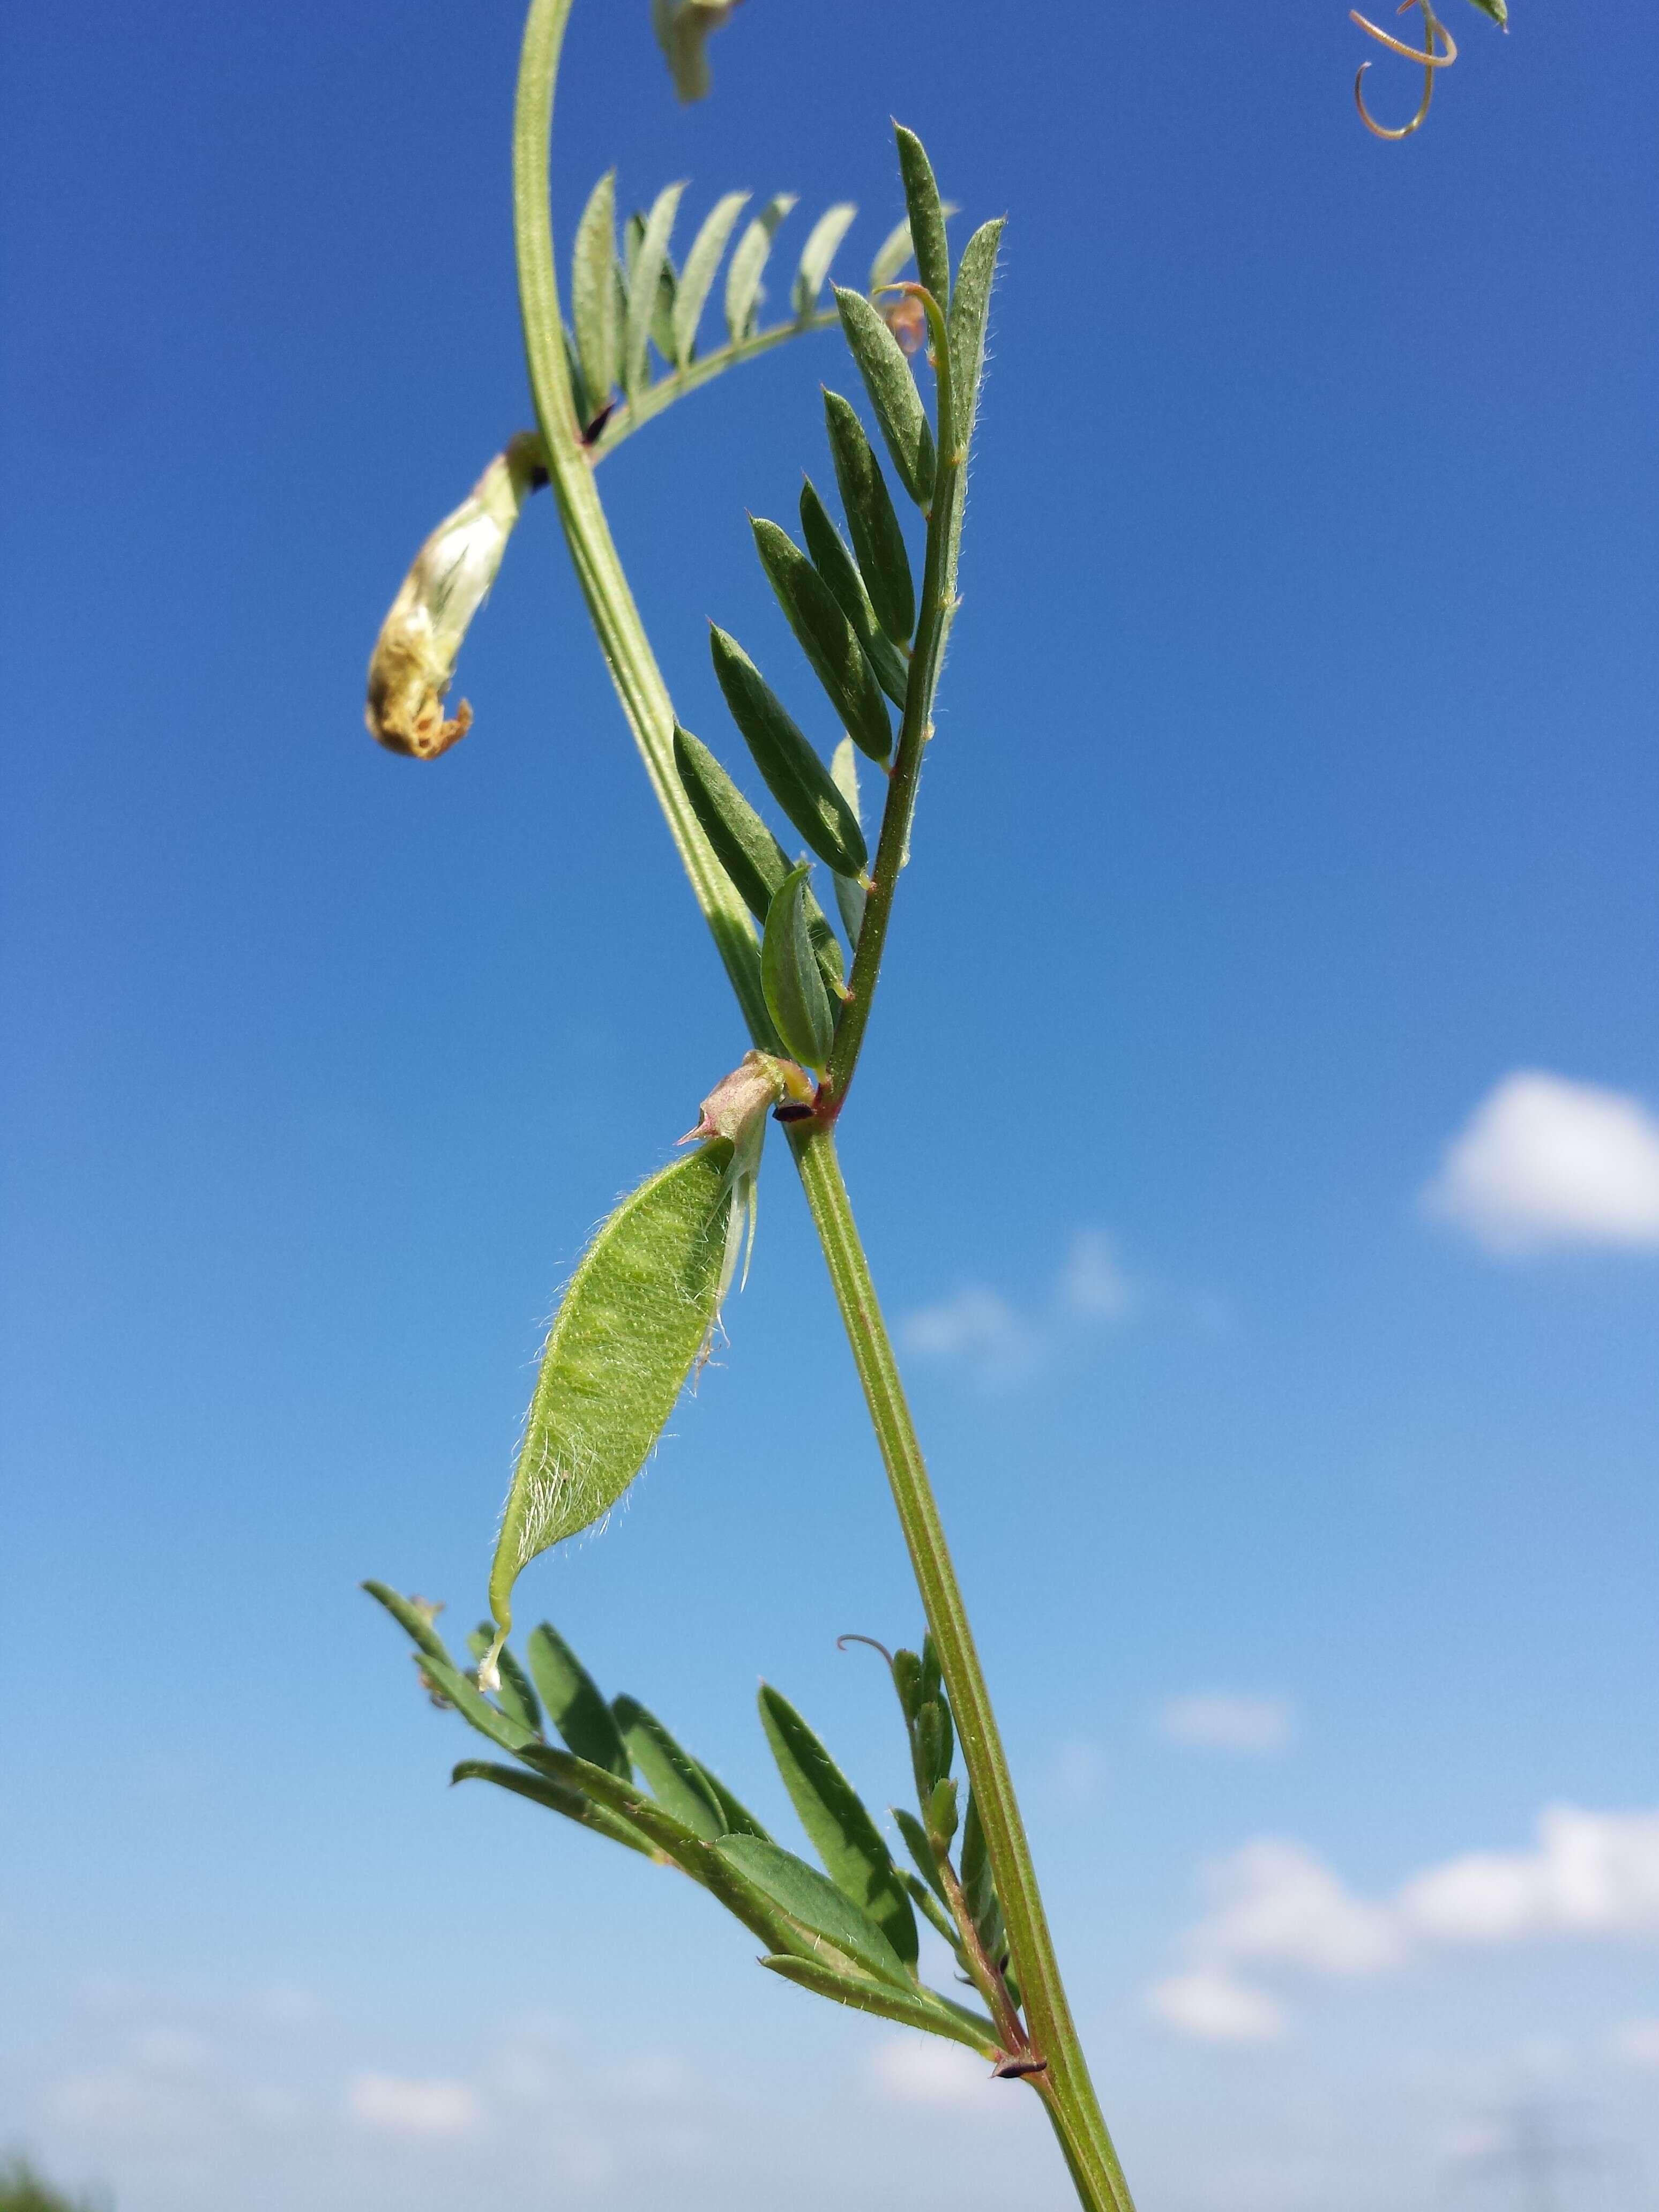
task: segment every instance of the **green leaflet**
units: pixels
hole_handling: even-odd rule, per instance
[[[924,1666],[922,1659],[914,1651],[901,1647],[894,1655],[892,1673],[894,1686],[908,1724],[913,1727],[921,1706],[927,1696],[937,1694],[939,1685],[936,1675],[930,1688],[924,1688]]]
[[[831,206],[818,220],[809,234],[800,257],[792,291],[792,305],[797,319],[805,319],[815,312],[830,263],[857,211],[854,204],[841,203]]]
[[[736,640],[711,623],[711,653],[717,678],[730,711],[766,783],[790,822],[815,853],[836,870],[855,876],[864,873],[868,856],[861,830],[821,759]]]
[[[638,1788],[567,1753],[543,1747],[531,1747],[520,1754],[526,1764],[561,1786],[584,1792],[598,1803],[622,1815],[701,1886],[708,1889],[771,1949],[789,1954],[811,1950],[812,1937],[778,1908],[766,1894],[688,1826],[680,1822]]]
[[[422,1653],[447,1667],[453,1668],[453,1659],[426,1612],[383,1583],[370,1578],[360,1586],[389,1613]]]
[[[1008,1946],[1002,1913],[995,1889],[975,1798],[970,1790],[964,1817],[959,1859],[961,1884],[967,1909],[988,1958],[998,1964],[1007,1953]]]
[[[751,1836],[733,1835],[722,1838],[714,1847],[722,1858],[799,1925],[883,1982],[908,1991],[914,1990],[915,1982],[881,1929],[821,1873],[774,1843]]]
[[[916,1716],[915,1742],[918,1784],[924,1797],[951,1772],[953,1753],[953,1733],[948,1708],[941,1698],[929,1698],[921,1705]]]
[[[921,1912],[938,1934],[951,1946],[960,1961],[965,1963],[959,1936],[946,1909],[940,1905],[933,1891],[916,1875],[907,1870],[902,1876],[907,1892],[916,1909]]]
[[[871,265],[867,289],[872,295],[882,291],[896,279],[913,252],[908,215],[890,233],[878,250]]]
[[[866,893],[858,880],[834,872],[832,878],[837,905],[851,946],[855,954],[866,904]],[[843,738],[831,758],[831,775],[855,816],[860,816],[860,794],[856,750],[850,738]]]
[[[689,365],[693,356],[698,324],[735,220],[750,198],[748,192],[732,191],[718,200],[697,232],[679,281],[673,313],[673,359],[681,368]]]
[[[844,335],[861,374],[884,441],[901,479],[914,501],[925,511],[932,498],[935,470],[933,438],[912,368],[884,319],[863,295],[839,287],[834,292]]]
[[[471,1675],[428,1656],[422,1662],[422,1672],[471,1726],[501,1748],[520,1756],[538,1741],[528,1729],[498,1709],[478,1689]]]
[[[622,383],[630,398],[643,390],[647,381],[647,352],[658,313],[659,282],[665,267],[669,241],[684,184],[681,182],[665,186],[654,201],[629,271],[628,305],[622,352]],[[672,359],[672,331],[659,332],[668,341],[663,349]]]
[[[768,1008],[785,1050],[801,1064],[820,1074],[827,1065],[834,1036],[833,1018],[806,927],[807,865],[804,863],[790,872],[772,901],[767,917],[762,945],[762,981]]]
[[[781,845],[708,748],[677,724],[674,740],[676,764],[683,787],[720,861],[752,914],[763,924],[775,894],[789,872],[790,864]],[[807,928],[826,988],[836,998],[844,994],[844,968],[840,942],[809,888],[805,901]]]
[[[1474,0],[1474,4],[1506,31],[1508,27],[1508,10],[1505,0]]]
[[[765,1831],[728,1790],[680,1745],[653,1714],[634,1698],[623,1695],[613,1702],[612,1711],[630,1757],[659,1803],[678,1820],[707,1841],[729,1832],[764,1835]]]
[[[942,313],[947,308],[950,298],[950,261],[943,207],[931,164],[920,140],[909,131],[896,124],[895,135],[921,283],[932,293]]]
[[[868,1811],[813,1730],[780,1692],[764,1684],[758,1695],[761,1717],[775,1761],[799,1817],[832,1880],[843,1894],[876,1921],[902,1960],[914,1966],[918,1955],[918,1937],[913,1911],[885,1845]]]
[[[938,1782],[928,1794],[925,1808],[929,1829],[947,1848],[957,1827],[957,1784],[954,1779],[947,1778]]]
[[[915,626],[915,588],[902,534],[881,470],[854,410],[842,396],[825,391],[826,421],[838,486],[863,581],[881,627],[897,646],[907,643]]]
[[[497,1656],[498,1682],[495,1692],[495,1699],[509,1717],[532,1734],[538,1735],[542,1733],[542,1717],[536,1692],[515,1656],[504,1646]],[[475,1659],[482,1663],[493,1644],[492,1624],[485,1622],[468,1637],[468,1646]]]
[[[596,1804],[580,1792],[521,1770],[481,1760],[468,1760],[459,1763],[453,1771],[452,1782],[478,1778],[519,1795],[638,1852],[653,1856],[658,1847],[623,1817]]]
[[[730,338],[736,343],[750,333],[759,300],[761,278],[776,231],[797,202],[798,195],[784,193],[771,198],[750,222],[739,240],[729,266],[725,293],[725,314]]]
[[[948,1906],[948,1899],[939,1870],[937,1862],[921,1823],[904,1808],[892,1808],[895,1820],[921,1877],[941,1904]]]
[[[761,561],[786,617],[823,687],[847,733],[872,758],[885,765],[892,749],[891,726],[878,680],[854,628],[823,577],[784,530],[766,519],[751,518],[751,527]]]
[[[714,1322],[729,1194],[725,1177],[732,1147],[724,1142],[704,1146],[652,1176],[611,1214],[586,1250],[562,1298],[548,1338],[504,1514],[489,1587],[490,1609],[502,1642],[510,1626],[512,1587],[526,1565],[541,1552],[599,1520],[634,1479],[658,1437]]]
[[[905,656],[880,628],[859,568],[811,480],[805,479],[799,504],[805,542],[811,560],[853,627],[888,697],[902,711],[908,691],[908,663]]]
[[[544,1623],[532,1632],[526,1646],[530,1668],[554,1728],[573,1753],[627,1780],[631,1778],[632,1765],[611,1710],[590,1675],[550,1624]]]
[[[785,1955],[763,1956],[759,1963],[783,1978],[830,2000],[962,2043],[988,2059],[997,2058],[1000,2050],[994,2025],[963,2008],[950,2007],[921,1991],[905,1991],[836,1972],[820,1961]]]
[[[986,330],[1003,221],[996,218],[975,230],[962,256],[948,320],[955,433],[958,450],[964,460],[970,444],[983,370]]]
[[[572,313],[576,349],[588,401],[594,413],[603,408],[619,377],[621,337],[614,268],[616,248],[613,169],[601,177],[590,196],[578,223],[572,250],[571,271]]]

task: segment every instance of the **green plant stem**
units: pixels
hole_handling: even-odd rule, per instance
[[[1034,2041],[1047,2064],[1035,2077],[1086,2212],[1133,2212],[1102,2118],[1064,1993],[1006,1759],[943,1528],[837,1159],[832,1127],[822,1120],[793,1126],[790,1137],[884,1458],[977,1802]],[[695,822],[672,760],[673,713],[613,543],[580,439],[562,342],[552,248],[548,176],[556,68],[572,0],[532,0],[525,33],[514,130],[514,206],[520,288],[529,371],[546,460],[572,560],[620,698],[679,854],[757,1042],[770,1042],[752,925]],[[903,736],[910,744],[908,802],[902,811],[906,828],[952,603],[949,534],[931,526],[949,514],[936,488],[931,520],[919,641],[930,653],[926,682],[913,684]],[[888,835],[901,810],[889,804],[878,857],[888,859],[887,911],[903,842]],[[961,459],[944,459],[947,483],[960,499]]]
[[[595,459],[603,459],[635,431],[682,397],[711,381],[727,370],[772,349],[793,337],[839,327],[839,316],[828,311],[774,325],[721,347],[681,368],[665,374],[637,397],[617,410],[588,449]]]
[[[581,442],[564,351],[553,252],[549,178],[552,108],[559,56],[572,0],[533,0],[526,21],[516,98],[514,139],[514,192],[518,277],[528,370],[549,474],[580,588],[647,771],[756,1043],[776,1048],[761,985],[758,947],[751,919],[711,850],[681,786],[672,760],[673,711],[668,692],[652,654],[593,481],[592,457]]]
[[[963,1599],[838,1160],[834,1132],[811,1121],[790,1128],[793,1150],[886,1469],[950,1700],[1010,1939],[1034,2049],[1048,2062],[1044,2072],[1034,2077],[1086,2203],[1098,2212],[1132,2212],[1132,2202],[1097,2100],[1066,1996],[1011,1776]]]

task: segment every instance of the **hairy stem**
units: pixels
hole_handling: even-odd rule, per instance
[[[1032,2080],[1043,2098],[1082,2202],[1090,2212],[1133,2212],[1070,2016],[1008,1768],[937,1507],[842,1178],[828,1120],[793,1125],[792,1145],[868,1405],[953,1711],[1020,1979],[1033,2045],[1047,2064]],[[530,376],[551,482],[577,576],[647,773],[755,1041],[771,1044],[753,927],[690,811],[672,763],[673,711],[609,531],[575,416],[563,347],[553,256],[548,178],[553,98],[559,52],[572,0],[532,0],[523,46],[514,126],[514,180],[520,288]],[[953,605],[950,522],[961,491],[961,458],[942,437],[917,644],[922,680],[912,682],[899,750],[904,799],[889,804],[878,852],[876,902],[886,878],[885,902],[865,969],[863,1006],[848,1009],[858,1027],[839,1064],[843,1094],[861,1036],[931,715],[933,694]]]
[[[831,1128],[805,1121],[790,1128],[795,1156],[878,1439],[946,1687],[1018,1974],[1033,2048],[1048,2063],[1035,2077],[1064,2144],[1085,2203],[1097,2212],[1132,2212],[1131,2199],[1102,2116],[1067,2003],[1010,1772],[961,1590],[842,1172]]]

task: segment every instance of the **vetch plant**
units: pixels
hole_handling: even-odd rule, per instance
[[[454,1778],[489,1781],[691,1879],[759,1940],[765,1968],[813,1994],[965,2045],[1040,2096],[1084,2206],[1127,2212],[1131,2202],[1072,2020],[994,1709],[836,1152],[836,1127],[851,1097],[906,861],[956,595],[964,492],[1002,223],[983,222],[953,258],[944,204],[920,140],[896,131],[907,216],[877,253],[866,291],[824,285],[854,210],[833,206],[806,237],[784,319],[760,322],[761,279],[792,198],[780,194],[738,229],[744,195],[718,199],[677,270],[670,250],[684,188],[672,184],[617,237],[614,177],[601,179],[573,229],[561,310],[547,180],[555,82],[570,0],[532,0],[522,50],[513,149],[519,290],[538,431],[520,435],[424,545],[384,626],[369,675],[369,728],[393,750],[430,760],[466,734],[469,710],[443,708],[463,634],[496,571],[524,497],[550,486],[579,582],[645,768],[736,996],[750,1048],[709,1093],[679,1155],[649,1176],[600,1228],[570,1280],[549,1334],[488,1582],[489,1612],[462,1666],[435,1632],[433,1606],[367,1584],[410,1637],[423,1686],[504,1755],[462,1760]],[[887,1651],[915,1806],[893,1809],[905,1865],[814,1730],[776,1689],[760,1692],[764,1735],[818,1863],[786,1847],[639,1701],[606,1698],[550,1625],[511,1648],[515,1584],[536,1556],[601,1518],[636,1475],[701,1358],[751,1246],[764,1138],[775,1119],[802,1182],[884,1461],[927,1622],[920,1650]],[[797,528],[756,519],[755,548],[806,665],[763,672],[735,635],[712,629],[714,672],[771,818],[740,787],[732,732],[711,744],[680,726],[611,539],[595,478],[605,453],[699,385],[796,336],[839,327],[863,402],[825,393],[829,474],[803,486]],[[655,23],[683,97],[705,88],[703,40],[729,10],[708,0],[657,0]],[[827,762],[801,731],[775,685],[818,684],[847,735]],[[957,1989],[932,1988],[919,1973],[922,1921],[948,1946]],[[698,343],[722,264],[725,341],[704,353]]]

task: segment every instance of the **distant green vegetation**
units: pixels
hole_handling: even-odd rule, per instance
[[[15,2158],[0,2166],[0,2212],[106,2212],[106,2206],[85,2197],[71,2197],[46,2183],[26,2160]]]

